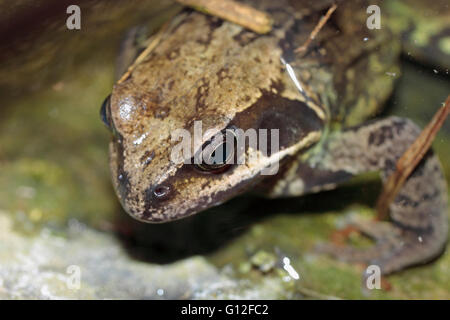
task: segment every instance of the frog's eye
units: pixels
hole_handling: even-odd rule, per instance
[[[231,167],[234,162],[235,148],[235,136],[232,130],[227,130],[215,136],[203,146],[201,152],[196,156],[195,161],[196,165],[200,170],[215,173],[220,173]]]
[[[110,96],[112,95],[108,95],[103,102],[100,111],[100,115],[101,119],[105,125],[106,125],[109,130],[112,130],[112,124],[110,112]]]

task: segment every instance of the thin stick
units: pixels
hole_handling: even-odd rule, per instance
[[[386,218],[388,214],[390,205],[393,201],[406,180],[411,173],[422,159],[430,147],[437,133],[442,126],[450,111],[450,94],[446,100],[444,106],[437,111],[433,118],[410,147],[405,152],[397,162],[396,166],[396,170],[388,179],[384,185],[383,190],[377,202],[377,219],[382,220]]]
[[[261,34],[267,33],[271,31],[273,22],[270,16],[266,13],[235,1],[231,0],[176,0],[181,4],[189,6],[195,9],[237,24]]]
[[[337,8],[337,4],[333,4],[328,10],[326,14],[320,19],[318,23],[310,34],[310,35],[306,42],[301,46],[294,51],[297,53],[305,52],[308,48],[317,35],[326,23],[330,18],[333,13]]]

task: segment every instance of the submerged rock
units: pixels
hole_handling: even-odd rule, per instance
[[[113,235],[94,230],[73,220],[66,233],[62,234],[48,228],[43,228],[40,233],[34,236],[24,236],[14,229],[10,214],[1,211],[0,216],[0,299],[175,299],[250,298],[255,299],[278,298],[282,291],[282,286],[275,279],[268,279],[254,286],[247,281],[234,279],[224,274],[204,258],[199,256],[194,256],[171,264],[161,265],[143,262],[132,258]]]

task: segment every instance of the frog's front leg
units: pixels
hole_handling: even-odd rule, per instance
[[[375,240],[375,244],[371,248],[359,249],[349,246],[339,246],[331,244],[320,246],[320,250],[344,261],[360,262],[379,265],[383,274],[395,272],[409,266],[427,262],[442,253],[447,242],[448,226],[447,203],[447,185],[439,161],[430,150],[407,180],[390,207],[390,222],[365,221],[357,220],[354,225],[359,231]],[[272,189],[272,196],[298,195],[331,188],[353,176],[367,171],[380,171],[383,182],[395,170],[397,161],[420,133],[419,128],[407,119],[393,117],[374,122],[340,132],[332,133],[317,153],[308,160],[293,166],[285,172],[285,178]]]

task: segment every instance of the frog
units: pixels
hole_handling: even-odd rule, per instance
[[[241,2],[271,15],[273,30],[266,34],[258,34],[231,22],[190,9],[185,9],[169,22],[161,32],[158,45],[132,68],[124,78],[117,82],[101,107],[101,117],[113,135],[109,147],[111,176],[117,196],[126,212],[135,219],[148,223],[163,223],[184,218],[218,205],[247,192],[254,192],[270,198],[297,197],[336,188],[354,177],[367,172],[378,172],[383,182],[396,170],[396,162],[419,135],[421,129],[409,119],[396,117],[376,118],[393,89],[401,50],[397,35],[386,26],[372,31],[366,25],[367,15],[366,8],[378,1],[339,1],[336,10],[304,53],[297,51],[306,41],[333,1],[248,0]],[[430,149],[405,183],[390,206],[389,220],[382,221],[354,218],[350,225],[374,241],[372,247],[364,248],[328,243],[318,246],[317,251],[347,262],[377,265],[383,274],[389,274],[436,259],[445,249],[448,235],[447,185],[439,159]],[[235,136],[226,134],[237,129],[278,130],[278,147],[267,151],[267,144],[244,145],[243,156],[258,160],[241,163],[230,162],[228,154],[212,161],[206,161],[219,146],[235,144]],[[200,154],[199,161],[174,161],[173,151],[181,142],[172,136],[179,128],[194,136],[198,121],[207,129],[186,159]]]

